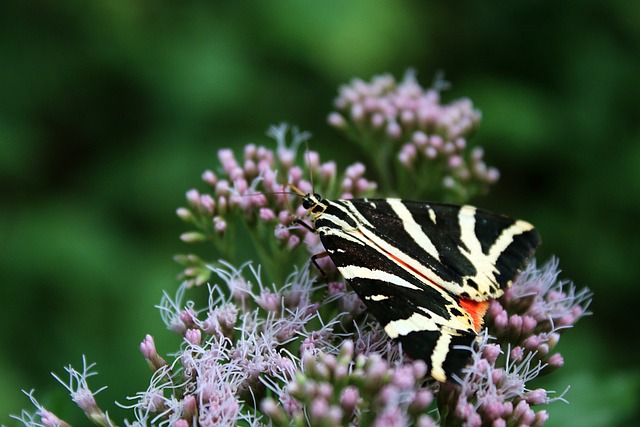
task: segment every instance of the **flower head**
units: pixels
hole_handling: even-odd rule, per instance
[[[24,425],[28,427],[72,427],[68,423],[62,420],[42,406],[33,395],[34,390],[23,393],[28,396],[31,402],[36,409],[35,414],[30,413],[23,410],[20,416],[13,416],[11,417],[19,421]]]
[[[531,262],[501,299],[493,302],[487,314],[487,325],[470,351],[472,355],[469,367],[464,370],[458,384],[443,384],[440,390],[439,401],[452,409],[446,412],[450,419],[446,422],[485,425],[500,423],[504,425],[541,425],[548,417],[546,411],[534,412],[533,407],[551,403],[559,400],[564,401],[564,395],[568,389],[558,396],[552,397],[554,392],[541,388],[529,389],[528,383],[539,376],[561,366],[558,361],[562,357],[557,353],[551,353],[560,338],[560,331],[554,324],[554,318],[565,316],[567,312],[580,313],[572,318],[572,325],[585,313],[592,297],[588,289],[577,292],[572,284],[558,279],[557,260],[552,260],[538,269],[535,261]]]
[[[271,128],[267,134],[276,141],[276,150],[253,144],[245,145],[241,160],[229,149],[222,149],[217,153],[221,168],[218,173],[208,170],[201,176],[208,187],[207,193],[192,189],[186,193],[187,206],[177,209],[177,215],[197,230],[182,233],[181,239],[187,243],[200,243],[210,241],[217,247],[220,254],[229,259],[237,240],[237,235],[229,236],[229,224],[235,224],[240,220],[247,223],[255,241],[269,242],[269,246],[261,248],[259,253],[263,254],[262,264],[273,278],[282,278],[282,274],[276,274],[273,270],[281,270],[281,262],[274,262],[273,252],[284,252],[285,256],[303,243],[311,251],[315,251],[319,242],[306,228],[292,225],[295,218],[306,216],[306,211],[295,203],[298,196],[292,196],[288,186],[294,186],[304,193],[317,192],[329,198],[345,198],[360,197],[370,194],[377,185],[364,177],[365,167],[360,163],[349,166],[342,176],[338,176],[335,161],[321,163],[319,154],[314,151],[307,151],[302,162],[306,166],[302,167],[296,164],[299,146],[309,138],[309,134],[283,124]],[[189,286],[205,284],[211,273],[207,267],[207,263],[194,254],[176,256],[175,260],[186,267],[179,278],[186,279]]]
[[[480,146],[469,150],[467,141],[478,125],[481,115],[469,99],[463,98],[447,104],[441,103],[441,91],[449,85],[439,77],[431,89],[423,89],[417,81],[415,74],[411,69],[399,83],[389,74],[374,76],[370,83],[356,78],[348,85],[342,86],[334,104],[337,110],[329,114],[328,123],[344,132],[369,154],[385,191],[395,191],[406,197],[432,199],[443,198],[447,200],[464,201],[475,194],[484,191],[500,177],[497,169],[487,166],[483,159],[484,153]]]
[[[69,375],[69,379],[65,381],[53,373],[54,378],[69,391],[72,401],[84,412],[91,422],[99,426],[113,426],[108,414],[99,407],[94,397],[107,387],[101,388],[94,392],[88,387],[88,378],[97,374],[91,370],[96,364],[87,364],[85,357],[83,355],[82,362],[83,367],[81,371],[77,371],[71,366],[66,367],[65,369]],[[40,407],[40,412],[42,417],[43,425],[54,423],[61,421],[53,414]],[[60,426],[67,423],[60,422]]]
[[[307,418],[311,425],[404,425],[422,415],[433,399],[433,394],[420,386],[427,371],[423,361],[417,361],[410,364],[394,363],[375,355],[368,356],[356,355],[353,342],[346,340],[333,353],[320,352],[315,355],[307,353],[302,360],[302,365],[296,376],[283,386],[271,384],[272,391],[279,395],[285,394],[294,399],[299,404],[284,408],[271,399],[263,400],[262,409],[277,425],[288,425],[293,421]]]

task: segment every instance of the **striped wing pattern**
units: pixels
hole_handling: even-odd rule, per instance
[[[439,381],[445,381],[467,365],[470,353],[463,347],[470,347],[480,328],[488,300],[501,296],[540,242],[539,236],[531,224],[472,207],[390,199],[358,199],[329,201],[316,194],[307,194],[303,204],[309,210],[314,227],[331,259],[390,337],[400,340],[407,355],[428,362],[432,377]]]

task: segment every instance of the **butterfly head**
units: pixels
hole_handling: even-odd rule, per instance
[[[309,193],[305,195],[304,194],[302,204],[305,209],[310,210],[314,210],[317,206],[322,205],[323,200],[321,196],[319,194],[315,193]]]
[[[328,205],[328,201],[322,198],[322,196],[316,193],[307,193],[303,198],[302,206],[309,211],[310,217],[315,221],[324,211]]]
[[[322,214],[329,204],[330,203],[319,194],[315,193],[305,193],[291,183],[286,185],[293,190],[296,194],[302,198],[302,205],[304,209],[308,210],[311,217],[314,222],[321,214]]]

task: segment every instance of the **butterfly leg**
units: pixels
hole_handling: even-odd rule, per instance
[[[324,278],[328,277],[327,276],[327,275],[320,266],[316,260],[320,258],[323,258],[329,256],[328,252],[323,252],[311,256],[311,261],[316,268],[317,268]]]
[[[293,223],[296,224],[301,225],[302,227],[315,234],[316,232],[316,231],[313,227],[302,220],[302,219],[297,218],[293,220]]]

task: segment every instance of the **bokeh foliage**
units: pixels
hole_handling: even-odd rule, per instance
[[[594,291],[593,313],[559,345],[567,364],[551,386],[574,385],[566,397],[572,404],[552,406],[550,425],[624,425],[638,419],[640,379],[635,338],[635,304],[640,296],[637,219],[640,208],[640,54],[640,2],[585,0],[578,5],[561,2],[320,1],[213,2],[36,0],[0,3],[0,271],[3,280],[0,313],[0,423],[10,424],[8,416],[29,404],[18,390],[36,387],[39,400],[67,420],[83,424],[81,411],[66,413],[55,405],[67,398],[48,372],[79,361],[82,353],[99,365],[94,388],[110,385],[99,397],[104,407],[145,386],[148,373],[136,347],[147,331],[155,335],[161,352],[177,347],[176,339],[162,329],[156,309],[162,289],[174,290],[179,269],[170,256],[186,249],[176,236],[185,229],[173,212],[184,203],[184,191],[198,185],[201,171],[216,166],[216,149],[269,141],[263,134],[270,124],[287,121],[313,133],[312,146],[326,158],[335,158],[343,167],[361,157],[358,152],[344,152],[343,138],[324,123],[339,84],[387,71],[400,77],[407,67],[415,67],[424,86],[442,69],[453,87],[444,100],[468,96],[484,116],[472,141],[485,147],[487,161],[501,170],[502,178],[488,197],[476,199],[481,206],[525,218],[539,227],[544,241],[539,257],[558,256],[566,277]]]

